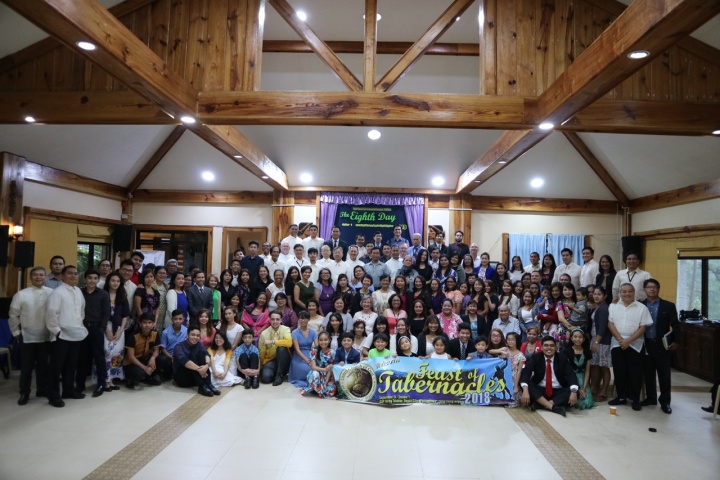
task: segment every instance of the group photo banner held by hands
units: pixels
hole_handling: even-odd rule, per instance
[[[333,367],[334,376],[338,389],[338,398],[361,402],[383,404],[406,404],[411,403],[456,404],[480,406],[509,404],[514,402],[512,375],[511,367],[507,359],[497,358],[459,361],[436,359],[424,359],[405,357],[389,357],[365,360],[360,363]]]

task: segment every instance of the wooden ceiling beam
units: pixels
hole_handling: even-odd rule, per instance
[[[472,210],[506,211],[541,212],[575,213],[616,214],[620,208],[618,203],[614,201],[579,199],[549,198],[527,198],[513,197],[471,196]]]
[[[189,83],[167,65],[139,39],[95,0],[46,0],[42,2],[28,2],[24,0],[5,0],[7,5],[75,50],[75,42],[82,40],[94,43],[98,47],[93,51],[79,51],[84,55],[142,95],[158,104],[162,110],[178,117],[184,114],[195,115],[197,108],[197,93]],[[213,127],[196,123],[190,129],[234,160],[261,178],[273,188],[288,189],[286,174],[233,127]],[[243,156],[240,161],[232,157],[238,154]]]
[[[176,126],[156,151],[155,151],[135,177],[130,183],[127,189],[129,193],[134,194],[135,192],[162,160],[177,142],[186,130],[186,127],[182,126]]]
[[[681,205],[713,199],[720,198],[720,179],[719,179],[659,193],[634,199],[630,203],[630,209],[631,213],[635,213]]]
[[[479,44],[463,43],[435,43],[426,50],[425,55],[458,56],[479,56]],[[263,53],[314,53],[311,47],[303,41],[287,40],[263,40]],[[356,41],[325,41],[326,45],[335,53],[364,54],[364,42]],[[402,55],[412,46],[414,42],[377,42],[377,54],[385,54]]]
[[[577,133],[573,132],[563,132],[564,136],[600,179],[622,206],[629,206],[630,200],[614,179]]]
[[[17,67],[64,45],[58,40],[52,37],[47,37],[24,48],[0,59],[0,74]],[[148,5],[153,3],[158,0],[128,0],[107,9],[115,17],[120,18]]]
[[[315,33],[306,23],[298,18],[294,9],[286,0],[267,0],[288,24],[312,49],[321,59],[340,79],[350,91],[361,91],[363,88],[362,84],[347,67],[342,61]]]
[[[26,123],[24,118],[29,115],[33,116],[38,123],[53,124],[143,124],[150,125],[177,124],[177,121],[158,108],[155,103],[133,91],[81,91],[77,92],[0,92],[0,124],[19,124]]]
[[[133,197],[133,202],[162,203],[189,203],[212,204],[260,204],[267,205],[272,202],[273,192],[241,191],[224,192],[222,191],[199,191],[177,190],[157,190],[141,189],[136,191]]]
[[[438,18],[428,29],[403,55],[388,71],[378,82],[375,86],[375,90],[384,92],[390,90],[412,67],[424,54],[426,50],[436,42],[456,21],[475,0],[455,0]]]
[[[454,128],[460,127],[475,128],[526,128],[531,123],[525,120],[525,113],[533,100],[520,97],[497,97],[493,96],[409,93],[404,94],[351,92],[293,92],[274,91],[270,92],[200,92],[198,99],[198,118],[203,122],[209,124],[366,125]]]
[[[62,170],[28,161],[26,160],[24,170],[25,180],[50,186],[103,197],[115,200],[123,200],[127,199],[127,190],[122,187],[89,178],[76,174]]]
[[[635,0],[628,9],[623,12],[538,98],[536,117],[539,122],[547,122],[560,125],[591,104],[612,88],[695,29],[720,12],[720,0]],[[508,131],[459,177],[456,193],[468,193],[477,187],[476,181],[485,182],[544,138],[551,132],[536,129],[524,132]],[[628,53],[635,50],[648,50],[652,54],[643,60],[632,60],[627,57]]]
[[[364,64],[363,77],[363,92],[371,92],[375,91],[376,64],[377,48],[377,0],[365,0],[365,39],[363,47]]]
[[[450,195],[455,193],[451,190],[433,189],[409,188],[379,187],[365,187],[343,186],[299,186],[295,187],[290,187],[289,191],[296,192],[328,192],[326,191],[353,193],[371,193],[375,192],[380,193],[419,194],[434,195]]]

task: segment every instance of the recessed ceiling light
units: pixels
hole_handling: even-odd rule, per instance
[[[92,51],[96,49],[96,46],[92,43],[84,41],[79,41],[75,44],[80,48],[87,51]]]
[[[500,164],[505,164],[508,162],[504,160],[501,160],[497,162]]]
[[[301,182],[305,183],[309,183],[312,182],[313,178],[311,174],[307,173],[302,173],[300,176],[300,178]]]
[[[378,13],[376,15],[376,21],[380,21],[382,19],[382,15]],[[366,18],[364,14],[363,16],[363,21]]]
[[[234,155],[233,154],[233,158],[239,159],[242,158],[242,155],[238,154]]]
[[[456,16],[456,21],[458,21],[462,18],[459,16],[457,18]]]
[[[28,123],[33,123],[37,120],[33,117],[31,116],[27,116],[23,119]]]
[[[368,132],[368,137],[372,140],[376,140],[380,138],[381,137],[381,133],[377,130],[374,129]]]
[[[474,183],[481,183],[481,180],[475,180]]]
[[[626,56],[631,59],[643,59],[649,56],[650,52],[646,50],[637,50],[631,52]]]
[[[716,130],[715,130],[711,133],[714,135],[720,135],[720,129]]]
[[[538,127],[539,129],[547,131],[548,130],[550,130],[554,128],[554,124],[549,122],[544,122],[538,125]]]
[[[262,179],[266,179],[270,178],[266,175],[261,176]]]
[[[202,179],[209,182],[214,180],[215,178],[215,174],[209,171],[203,171],[201,175]]]
[[[306,12],[302,11],[303,10],[299,10],[296,12],[296,16],[303,22],[307,20],[307,16]]]
[[[531,187],[535,188],[539,188],[543,186],[544,184],[544,180],[541,178],[533,178],[530,183]]]
[[[180,121],[183,123],[190,125],[195,123],[197,121],[191,116],[185,115],[180,117]]]
[[[445,183],[445,179],[443,177],[439,176],[434,176],[436,177],[432,178],[432,184],[435,186],[441,186]]]

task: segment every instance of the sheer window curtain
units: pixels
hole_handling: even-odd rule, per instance
[[[579,234],[548,234],[548,253],[552,253],[555,257],[556,261],[558,265],[562,263],[561,250],[568,247],[573,253],[573,262],[581,266],[584,264],[582,257],[582,250],[584,247],[585,239],[585,235]]]
[[[524,266],[530,265],[530,254],[533,252],[538,252],[541,258],[545,254],[546,248],[546,234],[523,234],[511,233],[509,236],[509,256],[508,263],[515,256],[520,256]]]

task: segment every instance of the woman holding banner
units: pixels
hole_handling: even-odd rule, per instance
[[[457,338],[458,331],[458,327],[462,322],[460,317],[453,310],[453,302],[450,298],[443,300],[442,306],[442,310],[438,317],[442,330],[447,334],[449,339]]]

